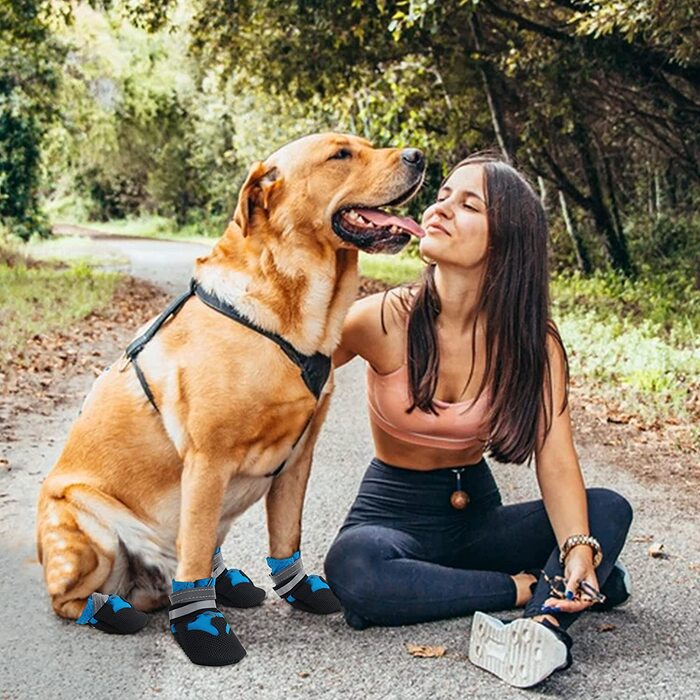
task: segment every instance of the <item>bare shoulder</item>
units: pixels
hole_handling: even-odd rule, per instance
[[[550,320],[548,324],[548,330],[546,342],[546,349],[550,364],[554,373],[561,372],[565,367],[567,363],[567,355],[565,347],[556,324]]]
[[[402,301],[407,295],[405,288],[395,288],[359,299],[351,307],[344,322],[341,343],[334,356],[334,363],[339,366],[358,354],[375,366],[384,364],[381,359],[388,357],[389,361],[393,360],[393,345],[397,344],[401,352],[401,334],[406,315]]]
[[[564,401],[568,393],[569,372],[568,359],[565,347],[555,323],[551,320],[548,325],[548,330],[546,342],[546,349],[549,367],[548,376],[544,377],[546,385],[551,385],[555,399]]]

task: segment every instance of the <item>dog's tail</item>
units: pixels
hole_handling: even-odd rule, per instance
[[[92,506],[101,495],[95,488],[82,484],[73,484],[62,487],[57,481],[48,479],[42,487],[39,499],[37,518],[37,548],[38,558],[43,567],[47,589],[52,601],[53,610],[60,616],[70,619],[77,619],[85,606],[86,599],[94,592],[100,590],[111,572],[118,545],[117,537],[97,516]]]

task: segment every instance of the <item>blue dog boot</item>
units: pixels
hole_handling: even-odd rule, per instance
[[[304,570],[299,551],[296,551],[291,557],[282,559],[268,557],[266,561],[271,570],[271,578],[273,582],[273,587],[277,594],[297,609],[316,614],[330,614],[341,610],[340,603],[324,579],[316,575],[307,575]]]
[[[238,608],[248,608],[260,605],[266,597],[265,591],[254,585],[249,577],[242,571],[238,569],[227,569],[224,562],[220,547],[215,550],[213,561],[213,575],[216,580],[215,587],[217,604]]]
[[[84,610],[76,621],[77,624],[88,625],[102,631],[112,634],[132,634],[141,630],[147,623],[148,617],[144,612],[137,610],[119,596],[113,595],[107,595],[95,592],[88,598]]]
[[[216,608],[216,593],[213,577],[190,582],[172,581],[173,592],[170,596],[171,605],[169,609],[170,627],[174,637],[189,659],[195,664],[210,666],[221,666],[237,663],[246,655],[246,651],[227,622],[225,616]]]

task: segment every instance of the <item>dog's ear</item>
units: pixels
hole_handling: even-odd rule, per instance
[[[234,221],[239,227],[244,237],[248,235],[248,228],[255,206],[260,206],[266,211],[269,206],[269,201],[272,191],[282,183],[276,168],[267,169],[262,161],[256,161],[251,167],[245,182],[241,188],[236,209],[234,215]]]

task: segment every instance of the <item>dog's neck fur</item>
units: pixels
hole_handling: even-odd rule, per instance
[[[292,247],[291,243],[280,243],[279,239],[243,237],[233,221],[208,256],[197,259],[194,276],[202,287],[233,306],[259,327],[284,337],[301,353],[311,355],[317,352],[330,355],[340,342],[344,317],[357,295],[358,280],[358,251],[353,249],[338,249],[334,253],[322,255],[320,248]],[[315,239],[316,246],[324,246]]]

